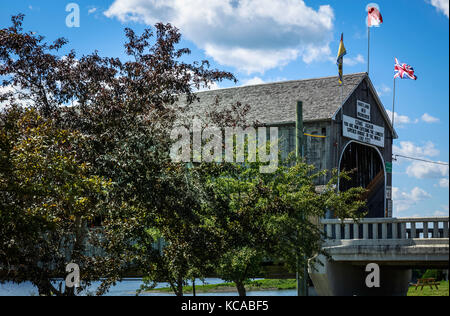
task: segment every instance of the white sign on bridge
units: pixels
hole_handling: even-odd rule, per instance
[[[378,126],[349,116],[343,115],[343,136],[380,147],[384,148],[385,142],[385,131],[384,127]]]
[[[357,100],[357,116],[359,119],[363,119],[369,121],[371,121],[370,110],[370,104]]]

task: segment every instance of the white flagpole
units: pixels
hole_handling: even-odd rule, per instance
[[[370,26],[368,26],[368,55],[367,60],[368,58],[367,63],[367,72],[369,76],[370,68]]]
[[[393,98],[392,115],[392,127],[394,128],[395,109],[395,100],[396,86],[396,82],[395,78],[396,80],[395,76],[393,80],[394,81],[393,86]]]

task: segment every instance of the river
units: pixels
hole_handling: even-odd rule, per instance
[[[0,296],[37,296],[38,294],[37,288],[29,282],[25,282],[20,284],[16,284],[10,283],[0,284]],[[116,285],[111,287],[109,291],[105,296],[136,296],[136,290],[139,289],[142,283],[142,279],[138,278],[130,278],[117,283]],[[294,288],[293,290],[257,291],[247,293],[248,296],[296,296],[296,291]],[[197,293],[197,296],[238,296],[237,292],[225,292],[223,293]],[[89,289],[82,292],[81,295],[87,295],[90,293],[95,293],[95,289],[100,285],[100,282],[94,282]],[[224,283],[223,280],[215,278],[209,278],[205,280],[205,284],[215,284]],[[172,294],[166,293],[143,293],[139,296],[173,296]],[[168,287],[168,283],[158,283],[157,288],[161,288]],[[201,285],[203,281],[197,280],[195,285]],[[310,288],[310,293],[314,295],[314,290]],[[192,294],[188,294],[185,296],[192,296]]]

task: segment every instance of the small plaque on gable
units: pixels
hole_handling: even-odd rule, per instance
[[[358,100],[357,103],[357,118],[362,119],[367,121],[371,121],[370,110],[370,104]]]

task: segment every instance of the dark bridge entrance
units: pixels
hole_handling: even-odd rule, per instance
[[[355,170],[351,175],[351,180],[341,180],[339,186],[339,190],[344,191],[350,188],[360,186],[367,189],[368,191],[365,197],[368,202],[367,204],[369,212],[367,216],[369,218],[377,218],[385,216],[385,173],[383,160],[379,152],[373,147],[351,141],[346,147],[343,152],[340,164],[340,170],[347,170],[345,171]]]

